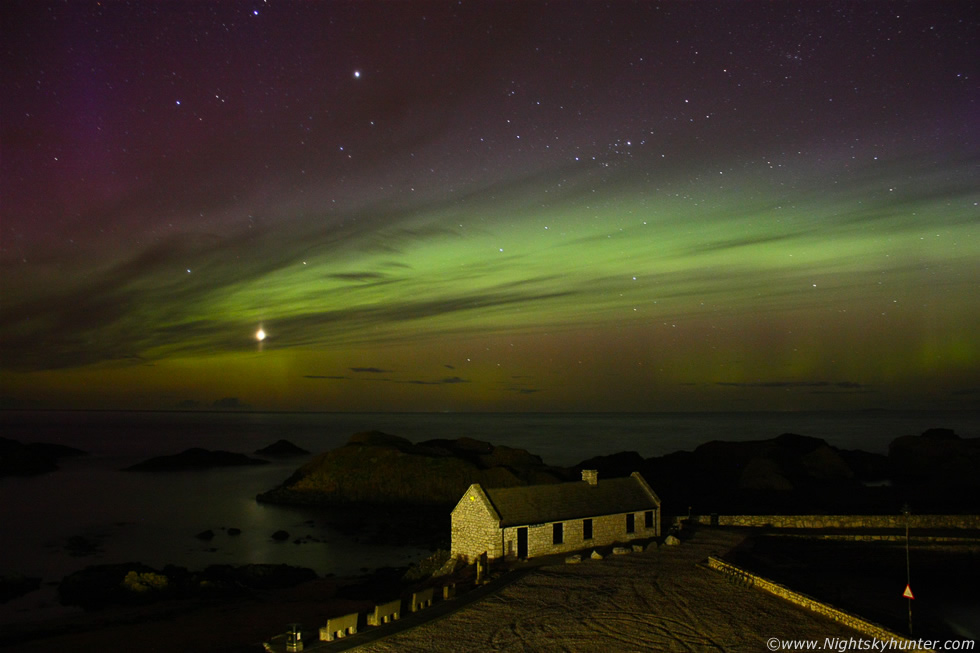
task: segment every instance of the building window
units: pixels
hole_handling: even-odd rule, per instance
[[[583,519],[583,540],[591,540],[593,537],[593,524],[592,519]]]
[[[626,515],[626,533],[635,533],[635,516],[632,512]]]
[[[554,523],[553,526],[553,544],[563,544],[563,523]]]
[[[645,511],[645,528],[649,529],[654,526],[654,511]]]

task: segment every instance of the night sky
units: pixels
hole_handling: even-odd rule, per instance
[[[980,227],[978,14],[975,2],[555,2],[52,2],[3,0],[0,75],[0,390],[1,406],[151,409],[245,407],[261,410],[646,411],[961,408],[975,405],[980,387]]]

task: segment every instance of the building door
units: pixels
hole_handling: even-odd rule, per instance
[[[527,527],[522,527],[517,529],[517,555],[519,559],[527,559],[528,555],[528,531]]]

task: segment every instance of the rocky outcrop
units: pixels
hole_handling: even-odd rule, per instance
[[[980,508],[980,439],[961,439],[948,429],[932,429],[919,436],[904,436],[892,441],[888,456],[859,451],[839,450],[820,439],[788,433],[772,439],[740,442],[710,441],[689,452],[677,452],[644,460],[634,451],[593,458],[576,465],[576,469],[597,469],[600,477],[620,477],[639,470],[660,496],[668,513],[686,514],[689,506],[694,513],[785,514],[799,513],[852,514],[897,514],[906,503],[917,513],[977,512]]]
[[[339,505],[350,504],[372,504],[452,507],[471,483],[480,483],[490,487],[505,487],[528,484],[555,482],[567,478],[566,470],[545,465],[539,457],[522,450],[466,438],[455,440],[432,440],[415,444],[402,437],[374,431],[354,434],[345,446],[320,454],[298,470],[279,487],[258,496],[259,501],[286,503]]]
[[[677,514],[685,514],[689,506],[694,512],[766,512],[857,509],[869,510],[862,502],[874,504],[881,501],[870,489],[865,493],[863,483],[868,475],[875,475],[884,467],[885,457],[861,452],[842,452],[820,439],[789,433],[771,439],[739,442],[715,441],[706,443],[689,452],[682,451],[644,460],[634,451],[593,458],[576,465],[576,469],[598,469],[600,478],[625,476],[634,471],[640,471],[663,500],[665,509]]]
[[[191,572],[184,568],[169,565],[160,570],[135,562],[129,563],[91,566],[66,576],[59,585],[58,590],[62,604],[79,606],[89,610],[115,605],[147,604],[167,599],[180,599],[215,595],[226,596],[240,595],[251,590],[264,590],[290,587],[318,578],[312,569],[284,565],[257,564],[240,566],[213,565],[199,572]]]
[[[40,587],[41,579],[36,577],[27,577],[19,575],[8,575],[6,576],[0,576],[0,604],[5,603],[13,599],[37,590]]]
[[[254,453],[261,456],[272,457],[295,457],[309,455],[310,452],[301,448],[286,439],[281,439],[270,445],[255,451]]]
[[[176,471],[206,469],[218,467],[256,465],[268,464],[268,461],[249,457],[244,454],[217,450],[212,451],[200,448],[190,448],[178,454],[152,458],[124,469],[124,471]]]
[[[47,443],[34,443],[24,444],[16,440],[0,437],[0,477],[7,476],[30,476],[58,470],[58,461],[63,458],[89,455],[84,451],[63,445]]]
[[[914,512],[942,512],[975,510],[980,496],[980,438],[962,439],[950,429],[930,429],[918,436],[905,436],[894,439],[889,447],[888,463],[890,476],[898,491]]]
[[[581,469],[597,469],[600,479],[626,476],[635,471],[641,472],[662,499],[666,514],[708,513],[755,514],[895,514],[908,502],[914,512],[967,512],[980,510],[980,440],[965,440],[946,430],[931,430],[920,436],[898,438],[893,442],[889,456],[837,449],[821,439],[788,433],[770,439],[738,442],[710,441],[694,449],[646,459],[635,452],[623,452],[582,461],[571,470],[547,466],[539,457],[526,451],[469,438],[432,440],[416,443],[394,435],[377,432],[357,433],[343,447],[318,455],[277,488],[261,495],[258,500],[303,504],[375,506],[362,515],[381,515],[381,506],[390,509],[385,519],[399,519],[399,507],[451,509],[471,482],[496,487],[576,480]],[[348,520],[364,533],[370,530],[360,514]],[[397,532],[421,530],[414,526]],[[401,510],[402,518],[411,513]]]
[[[634,471],[642,470],[646,462],[636,451],[628,451],[608,455],[593,457],[575,465],[574,469],[579,473],[584,469],[593,469],[599,471],[600,477],[627,477]]]
[[[897,438],[890,444],[888,458],[892,479],[898,482],[914,483],[919,482],[939,483],[946,485],[980,487],[980,439],[962,439],[949,429],[931,429],[918,436],[905,436]]]

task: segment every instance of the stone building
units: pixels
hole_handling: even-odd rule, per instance
[[[630,477],[599,480],[596,470],[582,470],[583,481],[556,484],[499,488],[484,488],[479,484],[471,485],[452,512],[451,554],[471,562],[486,551],[488,558],[525,558],[581,550],[660,535],[660,500],[641,475],[635,471]]]

